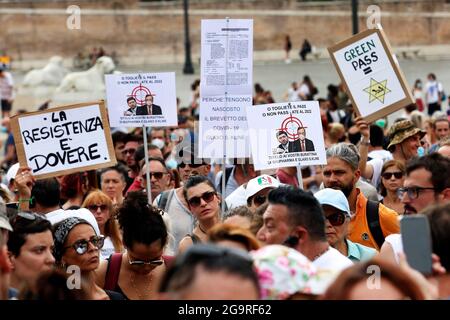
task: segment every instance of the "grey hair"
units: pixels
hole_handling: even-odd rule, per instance
[[[357,149],[355,145],[347,143],[339,143],[332,146],[326,151],[326,155],[327,159],[330,158],[335,157],[348,163],[352,168],[354,170],[358,169],[359,165],[360,157]]]

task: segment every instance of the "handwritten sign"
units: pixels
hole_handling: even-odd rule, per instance
[[[322,126],[320,114],[320,109],[317,101],[299,101],[297,102],[280,103],[261,105],[255,105],[247,110],[247,115],[252,154],[253,162],[256,170],[260,170],[303,165],[315,165],[326,164],[325,145],[322,130]]]
[[[60,107],[43,111],[24,114],[12,118],[12,128],[20,165],[30,167],[36,178],[44,178],[88,170],[112,166],[116,164],[116,160],[109,126],[103,101],[92,103],[86,103]]]
[[[178,126],[176,95],[175,82],[175,72],[167,72],[165,73],[153,73],[123,74],[105,75],[107,98],[108,113],[111,126],[128,127],[136,127],[145,125],[162,127],[165,126]]]
[[[363,117],[367,121],[374,121],[398,110],[414,102],[406,81],[396,61],[394,61],[392,50],[381,27],[378,29],[373,29],[364,31],[352,37],[329,48],[328,50],[341,79],[346,85],[350,97],[358,115]]]

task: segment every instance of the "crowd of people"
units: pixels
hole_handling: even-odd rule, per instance
[[[261,172],[255,169],[250,159],[231,159],[223,166],[199,157],[195,152],[199,138],[195,129],[198,118],[199,80],[192,84],[192,103],[178,109],[179,127],[124,130],[112,127],[112,139],[118,164],[113,167],[36,180],[30,168],[18,165],[13,139],[5,146],[7,160],[0,190],[0,299],[46,300],[65,299],[114,300],[187,299],[449,299],[450,241],[450,122],[443,103],[442,89],[437,84],[438,101],[430,100],[428,93],[421,107],[419,103],[407,107],[401,117],[389,124],[386,117],[370,124],[355,115],[343,85],[329,85],[327,94],[321,98],[309,75],[299,84],[294,82],[284,98],[288,101],[319,100],[326,151],[326,165],[301,167],[303,180],[300,186],[296,166]],[[432,240],[432,273],[424,276],[410,266],[403,250],[400,223],[401,216],[424,214],[430,225]],[[275,102],[271,92],[255,83],[254,104]],[[380,269],[380,286],[373,288],[366,285],[373,265]],[[148,136],[149,145],[144,145],[144,135]],[[428,80],[437,81],[431,73]],[[151,194],[147,194],[148,178]],[[145,159],[145,147],[150,158]]]

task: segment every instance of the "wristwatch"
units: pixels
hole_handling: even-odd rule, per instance
[[[365,141],[364,137],[361,137],[360,144],[367,146],[371,145],[370,144],[370,139],[366,140]]]

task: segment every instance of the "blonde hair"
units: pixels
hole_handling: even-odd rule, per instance
[[[340,123],[332,122],[334,123],[329,124],[328,129],[328,133],[329,137],[333,140],[337,140],[340,138],[339,135],[341,133],[345,133],[345,126]]]
[[[261,245],[251,231],[246,229],[229,224],[225,224],[217,224],[212,228],[208,231],[209,241],[214,243],[225,240],[236,242],[245,246],[248,251],[254,250],[258,250],[261,246]]]
[[[112,200],[105,193],[97,189],[88,194],[83,203],[82,207],[86,208],[94,204],[101,203],[106,205],[110,213],[110,217],[106,223],[104,228],[105,232],[104,237],[110,237],[113,244],[116,252],[123,252],[124,249],[117,220],[115,219],[116,213],[113,204]]]

